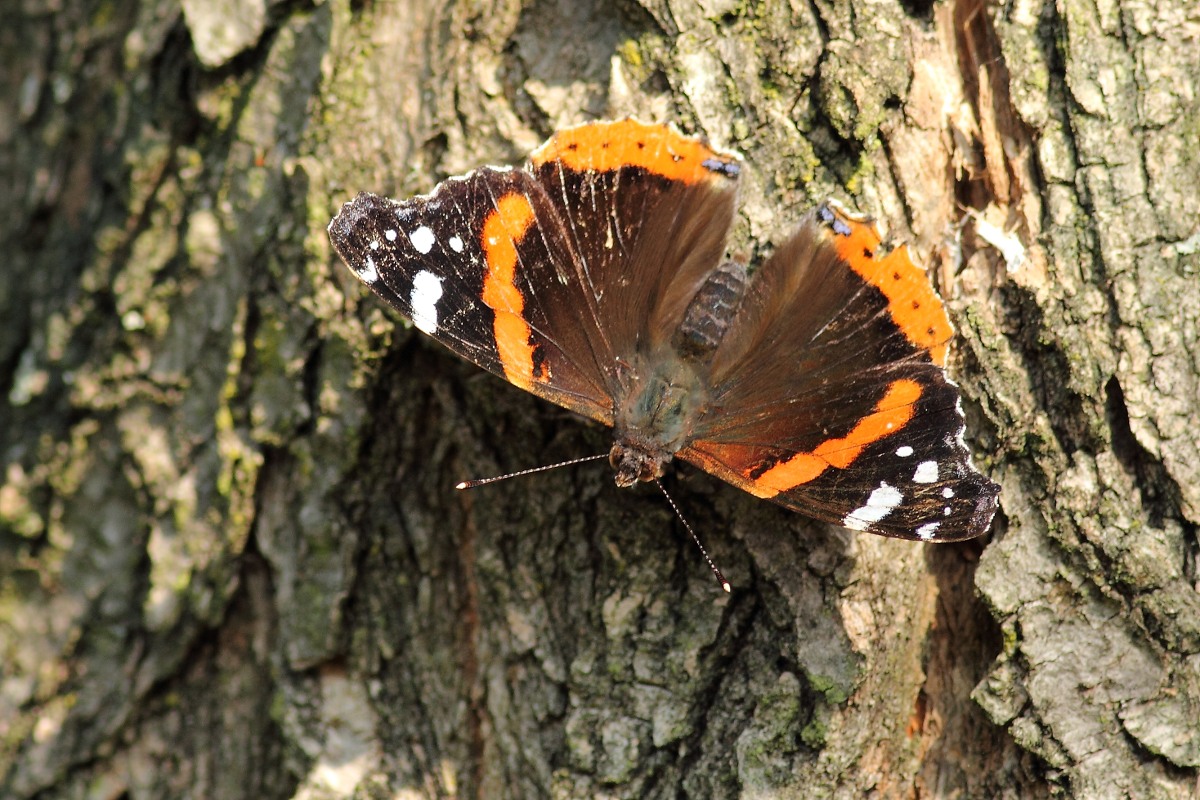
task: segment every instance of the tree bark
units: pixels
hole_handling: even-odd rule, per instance
[[[5,253],[0,299],[0,789],[2,797],[259,798],[1194,797],[1200,789],[1200,283],[1199,12],[1190,0],[1115,3],[957,0],[640,0],[303,3],[67,1],[9,9],[0,32],[0,237]],[[832,195],[880,217],[930,265],[958,329],[954,362],[977,463],[1004,487],[994,532],[986,541],[929,548],[816,524],[681,465],[667,486],[735,588],[725,595],[659,495],[616,490],[605,467],[582,465],[462,493],[453,483],[607,450],[611,435],[452,358],[368,296],[332,253],[323,228],[359,189],[405,197],[485,163],[514,164],[558,126],[624,114],[679,124],[747,157],[733,252],[762,253],[815,201]]]

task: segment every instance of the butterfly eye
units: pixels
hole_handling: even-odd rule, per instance
[[[619,470],[624,451],[625,450],[619,442],[614,444],[610,452],[609,457],[610,466],[615,470]]]
[[[618,486],[624,488],[630,487],[643,480],[644,466],[644,455],[634,448],[617,441],[610,452],[610,462],[615,471],[615,481]]]

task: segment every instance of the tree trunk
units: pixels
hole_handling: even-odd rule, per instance
[[[297,3],[66,1],[8,9],[0,34],[0,237],[5,253],[0,303],[0,796],[18,798],[330,798],[1196,797],[1200,772],[1200,409],[1200,158],[1200,14],[1192,0],[1095,4],[1079,0],[815,0],[507,0]],[[977,463],[1004,487],[994,533],[982,543],[925,547],[819,525],[681,465],[667,485],[735,589],[722,592],[660,495],[614,489],[607,467],[589,464],[459,493],[453,483],[607,450],[611,435],[454,359],[387,311],[333,256],[323,228],[359,189],[405,197],[484,163],[513,164],[560,125],[622,115],[672,122],[746,155],[734,252],[777,241],[813,202],[832,195],[880,217],[931,266],[959,331],[954,359]]]

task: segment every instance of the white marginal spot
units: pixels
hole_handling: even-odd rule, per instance
[[[368,245],[371,250],[378,250],[380,245],[378,240],[371,240]]]
[[[385,238],[390,242],[396,241],[397,237],[397,233],[394,229],[389,229],[385,231]]]
[[[916,533],[919,538],[924,541],[927,541],[931,539],[936,531],[940,526],[941,522],[933,522],[922,525],[917,529]]]
[[[965,439],[966,428],[965,421],[960,426],[954,438],[958,446],[969,453]],[[962,406],[962,399],[959,395],[956,400],[956,413],[960,420],[964,418]]]
[[[914,454],[914,449],[910,446],[905,445],[900,447],[895,451],[895,455],[899,457],[905,458],[909,457]]]
[[[938,466],[936,461],[929,460],[919,463],[915,471],[912,480],[917,483],[927,484],[935,482],[938,478]]]
[[[372,257],[368,255],[365,260],[365,266],[357,272],[359,279],[368,284],[373,284],[378,280],[379,276],[378,272]]]
[[[943,512],[944,516],[950,516],[952,512],[952,510],[950,506],[946,506],[943,508]]]
[[[842,524],[846,527],[853,530],[867,530],[870,524],[881,520],[893,511],[904,500],[901,492],[885,482],[881,482],[878,488],[873,491],[863,506],[849,513],[843,520]]]
[[[464,246],[463,240],[458,235],[454,235],[449,238],[448,243],[450,247],[454,252],[459,253],[463,252]]]
[[[412,311],[412,322],[419,330],[431,335],[436,332],[438,325],[438,313],[437,304],[443,294],[442,280],[429,271],[422,270],[414,276],[410,299]]]
[[[409,234],[409,238],[414,248],[421,254],[428,254],[431,250],[436,241],[433,231],[427,226],[420,226]]]
[[[947,499],[952,498],[955,494],[953,489],[950,487],[945,487],[942,491],[942,496]]]

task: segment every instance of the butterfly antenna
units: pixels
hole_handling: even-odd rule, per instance
[[[731,593],[731,586],[709,555],[707,551],[673,499],[659,480],[655,479],[655,482],[681,522],[690,535],[715,576],[727,593]]]
[[[474,488],[488,484],[512,478],[519,477],[586,462],[607,458],[608,454],[604,453],[526,469],[511,473],[504,474],[486,478],[467,480],[456,484],[455,488],[460,490]]]

